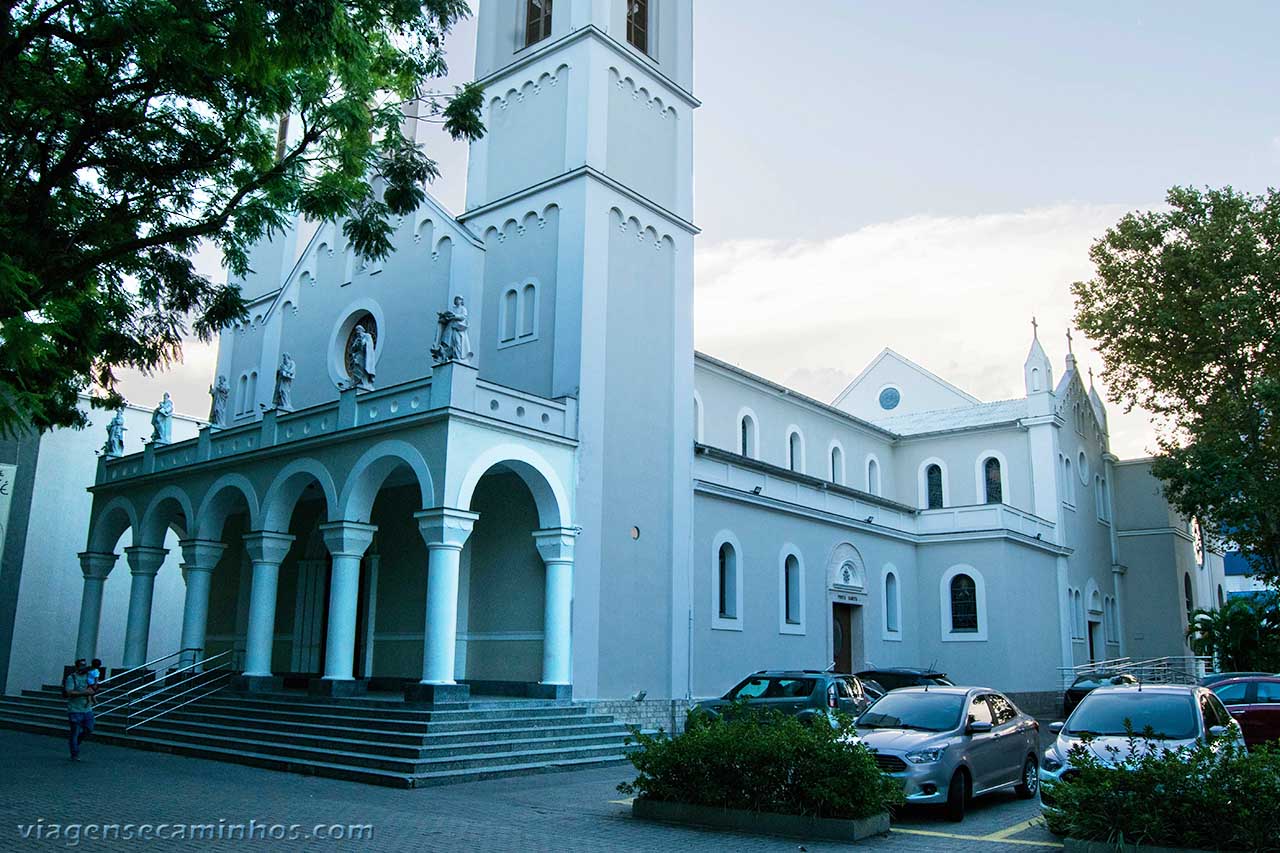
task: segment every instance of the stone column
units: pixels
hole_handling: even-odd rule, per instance
[[[205,657],[205,640],[211,575],[227,546],[223,542],[210,540],[184,540],[180,542],[183,557],[182,570],[186,588],[181,633],[181,653],[180,666],[191,666]]]
[[[155,577],[168,554],[167,549],[147,546],[132,546],[125,550],[132,577],[125,636],[123,667],[128,669],[140,666],[147,662],[148,645]]]
[[[82,552],[79,556],[84,582],[76,648],[76,658],[93,659],[96,655],[104,585],[105,581],[119,558],[116,553]]]
[[[411,685],[406,691],[406,698],[415,701],[437,702],[466,700],[470,689],[455,682],[455,669],[460,561],[461,552],[479,516],[471,512],[447,508],[437,508],[414,514],[428,550],[428,576],[425,623],[423,676],[419,685]]]
[[[353,667],[361,561],[377,530],[376,525],[347,521],[338,521],[319,525],[332,559],[324,676],[315,691],[331,695],[348,695],[360,691],[353,678]]]
[[[572,528],[552,528],[533,532],[533,536],[545,566],[544,638],[542,685],[553,688],[554,698],[570,698],[572,678],[572,656],[571,652],[574,546],[578,531]]]
[[[252,564],[252,574],[244,676],[251,688],[255,685],[252,679],[270,679],[279,568],[295,537],[290,534],[266,531],[258,531],[244,535],[244,542]]]

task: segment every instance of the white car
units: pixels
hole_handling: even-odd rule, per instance
[[[1088,739],[1088,748],[1104,765],[1114,765],[1124,760],[1129,752],[1129,737],[1126,722],[1142,744],[1144,730],[1151,728],[1157,748],[1171,751],[1213,738],[1234,742],[1242,751],[1246,748],[1241,729],[1212,691],[1198,685],[1132,685],[1098,687],[1083,698],[1065,723],[1052,723],[1049,729],[1058,735],[1039,763],[1041,805],[1053,807],[1052,786],[1059,781],[1070,780],[1077,771],[1069,763],[1072,748]]]

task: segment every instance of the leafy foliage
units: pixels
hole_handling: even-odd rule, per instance
[[[867,747],[853,740],[852,720],[844,718],[836,729],[822,715],[807,721],[769,711],[739,710],[722,718],[693,711],[683,734],[678,736],[634,734],[640,748],[630,755],[639,777],[618,787],[622,793],[655,800],[750,811],[830,818],[861,819],[883,812],[902,801],[900,785],[880,771]]]
[[[363,257],[384,257],[390,250],[388,219],[416,208],[437,165],[402,132],[407,114],[442,123],[455,139],[482,135],[480,90],[472,84],[449,96],[426,92],[425,82],[446,72],[442,37],[470,9],[464,0],[17,0],[4,4],[0,30],[0,391],[0,431],[83,424],[76,395],[92,382],[103,390],[96,404],[117,407],[113,369],[123,365],[152,371],[179,358],[185,333],[207,339],[246,311],[236,286],[216,286],[196,273],[188,257],[203,240],[219,248],[233,277],[249,273],[251,247],[261,238],[281,232],[295,212],[317,220],[345,219],[344,233]]]
[[[1230,742],[1196,744],[1176,750],[1166,750],[1159,741],[1130,733],[1127,749],[1114,751],[1111,767],[1082,744],[1072,748],[1069,758],[1079,775],[1043,791],[1053,804],[1044,814],[1052,832],[1083,840],[1207,850],[1280,851],[1275,829],[1275,816],[1280,813],[1280,752],[1265,747],[1248,752]]]
[[[1214,657],[1221,672],[1280,671],[1280,601],[1274,593],[1258,599],[1241,597],[1229,599],[1220,609],[1194,611],[1187,633],[1192,648],[1196,654]]]
[[[1174,188],[1167,193],[1168,209],[1127,215],[1090,248],[1096,277],[1072,286],[1077,302],[1076,322],[1097,343],[1105,364],[1104,378],[1127,407],[1142,406],[1156,414],[1160,455],[1152,467],[1170,501],[1185,516],[1205,519],[1241,546],[1256,573],[1274,583],[1280,579],[1280,443],[1274,423],[1280,408],[1280,192],[1251,195],[1227,189]]]

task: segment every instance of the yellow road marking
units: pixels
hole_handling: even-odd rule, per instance
[[[988,840],[1002,840],[1042,824],[1042,817],[1036,817],[987,835],[983,837]]]
[[[923,830],[906,829],[895,827],[890,832],[930,837],[945,838],[957,840],[976,841],[997,844],[1006,844],[1054,848],[1063,848],[1064,844],[1056,842],[1023,840],[1003,837],[999,838],[994,838],[990,836],[979,836]]]

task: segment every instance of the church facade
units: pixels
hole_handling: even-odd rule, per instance
[[[135,666],[173,650],[147,647],[154,608],[182,608],[181,646],[191,657],[241,649],[246,690],[307,678],[316,691],[347,696],[377,685],[429,702],[489,693],[607,701],[643,694],[661,702],[719,694],[753,669],[921,665],[1020,694],[1057,694],[1064,667],[1130,654],[1143,619],[1184,628],[1176,562],[1151,561],[1149,582],[1173,589],[1174,607],[1147,613],[1120,557],[1126,531],[1115,501],[1119,462],[1108,451],[1105,407],[1068,359],[1060,377],[1036,339],[1024,367],[1025,397],[986,404],[888,350],[828,405],[693,351],[693,55],[691,3],[672,0],[486,0],[480,4],[476,76],[486,89],[486,137],[471,148],[465,213],[453,216],[432,200],[398,223],[395,252],[383,261],[362,262],[345,242],[339,222],[294,231],[258,248],[245,290],[251,317],[220,337],[217,409],[199,437],[99,461],[87,540],[77,656],[96,653],[104,579],[123,561],[132,579],[121,666]],[[156,601],[155,578],[176,535],[182,557],[183,601]],[[1133,495],[1162,506],[1158,491],[1136,474]],[[1146,648],[1142,654],[1185,654],[1180,640]]]

